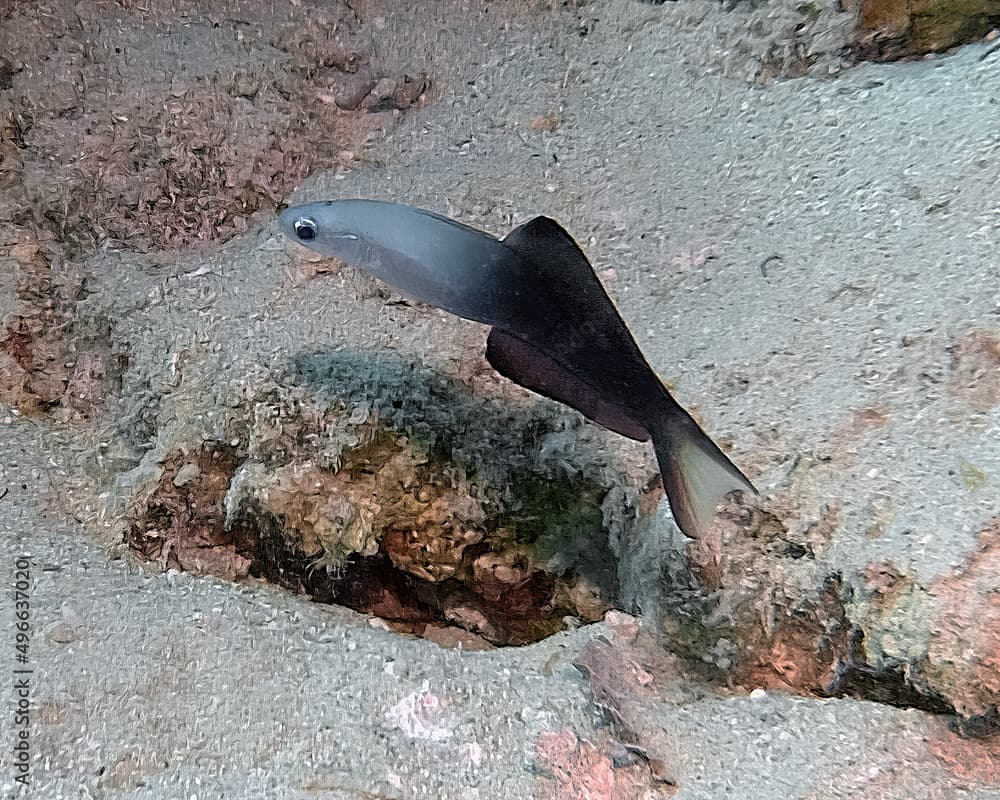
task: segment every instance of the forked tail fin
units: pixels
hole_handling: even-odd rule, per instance
[[[742,490],[758,494],[752,484],[682,408],[674,404],[660,426],[651,426],[653,442],[663,481],[673,515],[681,531],[688,537],[699,538],[710,526],[718,503],[731,491]]]

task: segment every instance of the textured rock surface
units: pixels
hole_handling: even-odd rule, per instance
[[[991,34],[1000,26],[1000,2],[996,0],[862,0],[855,4],[858,11],[858,36],[856,52],[862,57],[880,60],[889,60],[940,52]]]
[[[204,392],[202,381],[189,379],[170,394],[172,403],[185,407],[184,418],[204,423],[169,431],[135,468],[117,477],[108,519],[133,550],[162,565],[231,578],[250,575],[384,617],[401,629],[425,634],[427,624],[452,624],[497,644],[521,644],[561,630],[565,616],[596,622],[617,598],[617,573],[607,542],[631,532],[639,492],[629,487],[626,473],[601,461],[580,461],[568,475],[562,462],[544,456],[545,447],[574,440],[577,424],[564,431],[550,410],[536,404],[534,411],[480,399],[461,385],[419,365],[382,357],[334,353],[301,355],[275,380],[247,362],[227,365],[232,371],[249,370],[235,385]],[[210,382],[218,364],[204,365]]]

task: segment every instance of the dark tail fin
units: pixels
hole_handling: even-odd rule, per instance
[[[659,426],[651,426],[652,438],[664,485],[674,517],[681,531],[688,537],[699,538],[710,526],[718,503],[731,491],[743,490],[758,494],[752,484],[684,410],[671,399],[671,408]]]

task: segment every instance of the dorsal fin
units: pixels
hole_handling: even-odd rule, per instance
[[[550,323],[561,330],[570,342],[585,342],[588,349],[603,348],[605,357],[646,363],[614,302],[608,294],[589,261],[572,236],[549,217],[539,216],[516,228],[501,243],[517,254],[527,266],[540,295],[549,298],[558,305],[546,310]]]
[[[640,441],[647,441],[651,435],[622,410],[603,399],[591,385],[573,375],[549,355],[518,338],[497,328],[492,328],[487,341],[486,358],[496,371],[518,384],[539,394],[567,405],[577,410],[589,419],[626,437]]]
[[[559,264],[565,272],[590,275],[595,283],[600,284],[589,261],[570,234],[553,219],[543,216],[539,216],[517,227],[501,240],[503,244],[523,257],[533,261]]]

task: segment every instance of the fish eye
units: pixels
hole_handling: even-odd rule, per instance
[[[307,217],[301,217],[294,221],[294,230],[296,235],[300,240],[307,241],[313,240],[317,236],[318,230],[318,226],[314,219]]]

